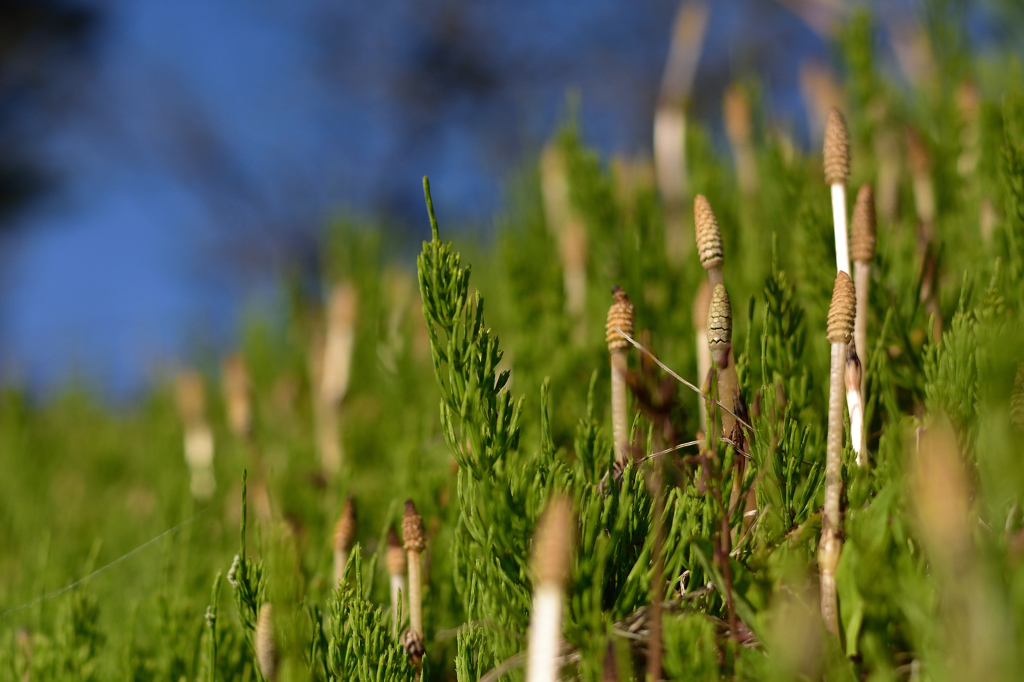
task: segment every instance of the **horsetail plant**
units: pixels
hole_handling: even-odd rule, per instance
[[[533,567],[536,578],[529,630],[526,682],[556,682],[559,674],[562,644],[562,628],[564,587],[568,577],[573,545],[572,502],[567,498],[558,496],[550,500],[540,521],[534,538],[533,557]]]
[[[205,623],[208,630],[208,645],[207,649],[208,665],[207,669],[208,675],[207,682],[216,682],[217,658],[218,647],[217,640],[217,623],[219,598],[223,574],[218,570],[211,590],[210,603],[205,614]]]
[[[723,113],[726,133],[732,149],[735,165],[737,179],[741,193],[749,197],[756,192],[758,183],[756,159],[752,141],[753,125],[750,98],[746,88],[736,82],[727,88],[723,97]]]
[[[410,624],[404,643],[413,665],[419,665],[425,652],[425,641],[422,612],[422,570],[421,555],[426,547],[424,526],[422,518],[417,511],[414,502],[408,498],[405,503],[405,511],[402,524],[404,547],[407,554],[407,565],[409,589],[409,604]]]
[[[545,221],[549,229],[557,241],[562,264],[565,311],[573,320],[578,320],[583,314],[586,302],[587,276],[586,268],[587,258],[587,233],[585,224],[572,205],[571,195],[564,151],[559,145],[549,145],[543,151],[540,162],[541,194],[543,200]]]
[[[176,384],[176,394],[179,413],[184,430],[184,455],[190,471],[190,489],[193,496],[200,501],[207,501],[216,490],[216,482],[213,469],[214,449],[214,437],[206,417],[206,405],[205,386],[202,376],[193,369],[182,373],[178,378]]]
[[[723,284],[717,284],[714,289],[708,311],[707,324],[707,342],[714,365],[719,369],[717,385],[719,402],[732,410],[739,390],[734,365],[731,364],[730,355],[732,339],[732,317],[730,300]],[[722,437],[731,438],[737,420],[731,411],[722,410]]]
[[[357,526],[356,511],[353,497],[349,496],[346,500],[342,511],[336,523],[333,538],[333,547],[334,587],[338,586],[343,578],[350,550],[354,544]]]
[[[405,550],[393,526],[388,528],[385,562],[389,578],[389,588],[391,604],[391,610],[393,625],[393,634],[396,638],[400,631],[400,622],[402,613],[401,600],[406,593],[405,578],[407,567],[407,558]]]
[[[251,392],[251,382],[247,365],[242,355],[238,354],[233,354],[224,361],[222,368],[222,382],[223,398],[228,427],[235,437],[244,440],[250,436],[252,425]]]
[[[850,265],[847,226],[846,187],[850,173],[850,158],[848,134],[845,121],[839,109],[834,107],[830,112],[826,124],[824,142],[824,177],[831,190],[837,270],[850,274]]]
[[[682,263],[689,252],[685,207],[690,190],[686,162],[686,136],[687,126],[686,103],[690,96],[694,77],[703,46],[710,7],[704,2],[689,2],[681,5],[674,22],[670,51],[663,74],[658,104],[655,111],[653,131],[655,172],[658,188],[665,206],[665,252],[670,263]]]
[[[837,273],[827,320],[827,337],[831,345],[831,353],[826,454],[825,493],[821,536],[818,552],[822,616],[828,630],[839,639],[838,602],[835,574],[842,548],[842,526],[840,514],[840,500],[842,485],[842,452],[844,441],[843,405],[845,389],[844,380],[849,342],[854,328],[856,296],[852,280],[844,270]]]
[[[862,373],[860,380],[856,385],[858,389],[862,421],[865,415],[867,399],[866,388],[866,369],[868,365],[868,349],[867,332],[871,273],[876,244],[876,215],[873,188],[868,184],[863,184],[858,192],[851,222],[850,251],[854,269],[854,278],[857,302],[853,343]],[[865,456],[867,435],[866,428],[861,428],[859,436],[855,435],[853,439],[853,445],[857,455],[858,465]],[[851,406],[851,430],[856,431],[853,425],[853,409]]]
[[[711,369],[712,363],[711,351],[707,339],[707,323],[712,291],[710,283],[706,280],[701,280],[698,286],[693,305],[693,321],[697,362],[697,376],[698,382],[703,383]],[[704,425],[707,421],[707,411],[705,401],[701,399],[699,403],[699,424]]]
[[[254,635],[256,659],[261,673],[268,682],[276,682],[278,666],[278,656],[275,642],[273,608],[272,603],[266,602],[260,608]]]
[[[626,337],[632,337],[634,324],[634,308],[626,292],[616,285],[612,289],[614,301],[608,312],[606,326],[606,336],[611,362],[611,391],[613,434],[616,461],[624,465],[629,459],[629,423],[627,407],[626,374],[628,370],[628,352],[631,345]]]
[[[255,562],[247,556],[246,547],[247,513],[247,472],[243,469],[241,495],[240,546],[225,578],[232,588],[240,621],[243,627],[243,634],[254,657],[256,650],[254,635],[257,625],[260,609],[266,598],[266,572],[264,562],[260,560]]]
[[[718,381],[719,401],[722,405],[722,437],[732,438],[738,397],[738,381],[731,346],[731,313],[722,270],[724,255],[720,231],[717,220],[707,199],[702,195],[697,195],[694,202],[696,248],[701,262],[708,275],[708,281],[712,290],[706,322],[704,328],[712,360],[720,369]],[[713,330],[711,326],[713,318],[720,325],[726,324],[726,319],[727,315],[728,330],[723,327]]]
[[[865,404],[863,398],[863,367],[857,353],[855,341],[851,340],[848,346],[844,377],[846,393],[846,403],[849,415],[852,447],[855,453],[858,466],[866,465],[866,456],[864,452],[863,443],[866,438],[865,432]]]

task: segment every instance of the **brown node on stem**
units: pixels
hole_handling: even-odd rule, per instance
[[[829,185],[846,185],[849,178],[850,170],[850,157],[848,133],[843,115],[837,107],[833,107],[830,112],[826,124],[824,143],[824,173],[826,181]]]
[[[556,496],[550,500],[539,522],[534,541],[534,554],[533,561],[538,585],[563,585],[568,577],[573,539],[572,502],[565,496]]]
[[[353,497],[349,496],[346,501],[335,527],[334,534],[334,549],[346,551],[350,550],[354,542],[357,526],[355,505]]]
[[[386,555],[386,562],[387,570],[389,575],[405,575],[407,567],[407,557],[405,551],[394,527],[389,527],[387,538]]]
[[[402,531],[404,543],[404,547],[407,552],[422,552],[425,548],[425,532],[422,518],[417,511],[414,503],[411,499],[407,499],[405,503],[405,510],[402,525]]]
[[[876,214],[873,190],[870,184],[863,184],[859,190],[856,201],[851,222],[850,245],[850,256],[854,262],[869,262],[874,258],[876,243]]]
[[[849,275],[843,271],[839,271],[835,280],[833,294],[827,317],[827,338],[832,343],[842,343],[849,342],[854,329],[856,298],[854,285]]]
[[[723,284],[717,284],[713,292],[707,319],[707,335],[709,347],[714,351],[724,350],[731,344],[732,324],[730,300]]]
[[[703,267],[707,270],[719,267],[724,263],[724,257],[721,236],[718,224],[709,202],[704,195],[698,194],[694,200],[695,235],[698,253]]]
[[[858,355],[854,341],[851,339],[848,345],[845,372],[845,382],[848,390],[859,390],[863,377],[863,367]]]
[[[418,666],[425,655],[425,645],[422,633],[412,629],[408,629],[402,633],[401,642],[403,647],[413,666]]]
[[[630,344],[628,340],[616,331],[616,327],[628,336],[633,337],[635,310],[626,292],[617,286],[612,286],[614,301],[608,312],[606,326],[606,339],[610,352],[628,348]]]

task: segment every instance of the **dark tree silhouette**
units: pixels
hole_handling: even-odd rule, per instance
[[[0,231],[5,231],[13,225],[12,216],[55,182],[55,175],[42,158],[40,144],[45,132],[57,117],[67,112],[70,99],[86,81],[84,77],[92,50],[99,15],[94,8],[60,0],[0,0]]]

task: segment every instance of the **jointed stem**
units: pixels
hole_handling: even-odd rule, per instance
[[[842,547],[840,510],[842,451],[844,439],[844,404],[845,386],[844,375],[847,351],[847,342],[833,342],[831,346],[831,362],[825,480],[825,496],[821,539],[818,553],[820,576],[822,616],[827,628],[834,636],[839,637],[837,598],[835,573]]]

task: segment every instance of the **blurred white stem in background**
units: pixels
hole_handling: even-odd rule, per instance
[[[537,586],[534,596],[528,642],[527,682],[555,682],[558,678],[558,661],[561,644],[562,614],[562,588],[558,585],[542,585]]]
[[[392,609],[393,631],[396,637],[400,629],[400,602],[402,595],[406,594],[405,579],[403,575],[399,574],[390,574],[389,579],[391,605]]]
[[[663,75],[653,129],[654,159],[657,185],[666,209],[665,248],[670,262],[681,263],[689,250],[690,240],[687,231],[687,198],[689,193],[685,154],[686,122],[685,105],[690,96],[698,63],[702,52],[710,8],[704,1],[683,2],[676,17],[669,54]]]

